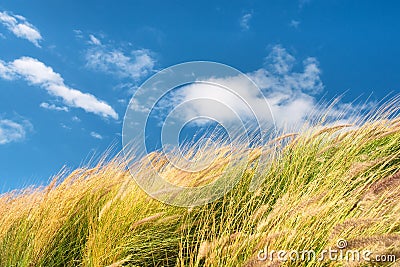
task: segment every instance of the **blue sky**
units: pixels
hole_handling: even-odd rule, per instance
[[[322,97],[329,99],[344,93],[343,105],[360,96],[364,99],[373,94],[369,101],[376,101],[391,93],[400,93],[400,36],[399,3],[395,1],[323,1],[317,0],[281,1],[149,1],[36,1],[4,0],[0,5],[0,192],[35,184],[45,183],[65,165],[72,169],[88,162],[94,154],[97,158],[112,144],[117,152],[121,147],[122,122],[129,99],[141,83],[159,70],[178,63],[196,60],[207,60],[219,62],[232,66],[252,77],[271,99],[276,99],[281,115],[278,122],[284,124],[292,120],[299,123],[306,112],[313,109]]]

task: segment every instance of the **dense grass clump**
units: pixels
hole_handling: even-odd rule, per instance
[[[400,119],[381,116],[366,120],[360,125],[315,126],[296,134],[289,134],[268,143],[274,151],[274,157],[268,157],[268,171],[257,173],[263,182],[255,192],[248,191],[256,164],[249,163],[239,182],[234,189],[218,200],[200,207],[184,208],[169,206],[149,197],[138,187],[128,171],[124,160],[119,157],[91,168],[78,169],[67,175],[63,173],[56,176],[48,186],[7,193],[0,196],[0,266],[280,266],[343,266],[394,265],[393,258],[400,258]],[[174,171],[160,154],[151,154],[151,160],[172,181],[186,181],[192,179],[214,178],[222,169],[224,157],[217,158],[214,168],[208,168],[196,176]],[[337,243],[341,238],[348,243],[340,252],[371,250],[371,261],[352,259],[332,260],[327,257],[320,261],[317,256],[326,249],[337,248]],[[293,251],[314,250],[316,258],[281,261],[277,255],[264,261],[259,259],[261,249]],[[381,262],[374,261],[380,255],[389,255],[391,261]],[[138,165],[137,175],[146,175],[145,167]],[[248,159],[255,162],[259,156],[255,147],[253,156]],[[234,165],[229,171],[234,175]]]

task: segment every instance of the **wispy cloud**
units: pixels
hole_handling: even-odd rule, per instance
[[[303,68],[303,72],[295,72],[293,69],[297,61],[286,49],[279,45],[275,45],[272,49],[271,53],[265,59],[264,67],[250,74],[259,86],[266,92],[301,92],[308,93],[313,95],[319,93],[323,90],[324,86],[320,77],[321,71],[319,67],[319,63],[317,59],[313,57],[309,57],[302,61]]]
[[[93,35],[89,35],[89,39],[90,39],[89,43],[95,45],[101,45],[101,41]]]
[[[60,126],[64,129],[69,131],[73,129],[71,127],[66,125],[67,124],[61,123],[60,122]]]
[[[63,111],[67,112],[69,111],[68,107],[64,106],[58,106],[54,104],[50,104],[46,102],[42,102],[39,106],[45,109],[59,111]]]
[[[297,29],[299,27],[300,23],[300,21],[296,20],[291,20],[289,24],[290,27]]]
[[[80,122],[81,120],[79,117],[75,116],[73,116],[72,119],[72,121],[76,122]]]
[[[103,139],[103,136],[96,132],[92,131],[90,134],[93,138],[101,140]]]
[[[321,71],[317,60],[312,57],[307,58],[302,62],[303,70],[298,72],[293,70],[298,60],[280,45],[273,47],[271,53],[266,57],[264,67],[246,74],[256,83],[263,93],[263,96],[251,94],[249,90],[250,86],[249,82],[241,77],[231,77],[209,80],[213,83],[220,84],[228,88],[235,88],[237,94],[241,96],[256,114],[262,114],[260,119],[272,121],[272,117],[267,114],[262,115],[265,105],[263,97],[268,101],[277,126],[280,129],[287,128],[295,128],[302,125],[310,113],[317,108],[316,95],[323,91],[324,86],[321,80]],[[228,123],[236,119],[236,115],[229,109],[224,110],[219,106],[215,105],[215,101],[221,103],[225,106],[235,108],[235,111],[241,113],[248,110],[246,106],[229,92],[226,90],[218,90],[213,86],[195,83],[186,87],[180,91],[180,95],[175,95],[177,101],[190,101],[196,99],[213,99],[209,103],[193,101],[191,105],[185,110],[180,113],[183,119],[191,118],[197,116],[209,116],[223,123]]]
[[[98,99],[91,94],[81,92],[81,91],[71,88],[65,84],[63,79],[60,74],[54,72],[52,68],[48,66],[36,59],[29,57],[22,57],[20,58],[8,63],[0,60],[0,77],[10,80],[21,78],[25,80],[30,84],[39,86],[43,88],[51,95],[61,98],[65,104],[70,107],[82,108],[87,112],[93,113],[105,117],[109,117],[114,119],[118,119],[118,115],[112,107],[105,102]]]
[[[33,129],[32,125],[28,120],[24,119],[20,121],[13,120],[7,119],[1,119],[0,117],[0,145],[3,145],[8,143],[15,142],[23,141],[26,137],[27,133]]]
[[[305,5],[310,3],[312,1],[310,0],[299,0],[299,8],[303,8]]]
[[[121,49],[115,48],[109,45],[103,44],[98,38],[93,35],[89,35],[89,42],[91,46],[86,53],[87,67],[97,71],[99,71],[117,76],[123,78],[129,78],[135,80],[139,80],[153,72],[156,60],[152,56],[150,51],[146,49],[133,50],[129,52],[126,52]]]
[[[77,39],[82,39],[84,37],[83,34],[82,30],[76,29],[73,30],[73,31]]]
[[[240,25],[243,30],[248,30],[250,29],[250,25],[249,24],[252,17],[252,14],[251,13],[247,13],[243,15],[240,20]]]
[[[39,42],[43,39],[38,29],[34,26],[28,22],[26,18],[20,15],[15,15],[9,12],[3,11],[5,12],[0,12],[0,23],[2,24],[17,37],[25,39],[29,41],[35,45],[35,46],[40,47]]]

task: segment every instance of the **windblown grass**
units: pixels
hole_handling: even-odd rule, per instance
[[[7,193],[0,196],[0,266],[277,266],[281,265],[296,266],[369,266],[377,263],[363,261],[299,260],[282,262],[277,259],[262,261],[257,259],[258,252],[267,246],[269,250],[314,250],[317,254],[328,248],[336,248],[337,239],[344,239],[349,242],[344,251],[351,249],[369,249],[376,255],[380,254],[400,256],[400,119],[392,116],[397,107],[395,102],[390,109],[382,109],[379,116],[372,116],[356,127],[348,125],[337,125],[329,127],[315,126],[296,135],[290,134],[274,140],[274,146],[278,153],[268,161],[269,170],[258,174],[263,182],[254,193],[248,190],[255,167],[250,164],[233,190],[220,199],[204,206],[187,209],[166,205],[150,198],[138,187],[126,168],[124,160],[118,157],[113,160],[99,163],[96,167],[78,169],[67,175],[63,172],[56,176],[48,186]],[[217,158],[214,168],[208,168],[199,174],[175,173],[161,154],[151,154],[152,160],[159,170],[179,184],[184,184],[188,180],[201,184],[215,177],[226,163],[222,157]],[[256,161],[260,155],[255,147],[249,161]],[[146,175],[145,167],[138,165],[138,175]],[[397,264],[389,261],[386,265]]]

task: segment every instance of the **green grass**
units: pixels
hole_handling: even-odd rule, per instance
[[[379,263],[363,261],[302,260],[281,262],[275,256],[275,260],[259,261],[256,256],[261,249],[276,250],[314,250],[317,254],[328,248],[336,248],[337,239],[345,239],[349,245],[342,251],[370,249],[375,255],[394,255],[400,259],[400,119],[387,119],[387,112],[381,112],[379,116],[369,119],[361,125],[354,128],[344,126],[312,127],[296,135],[289,135],[277,139],[269,144],[276,153],[268,162],[269,170],[256,174],[263,182],[256,191],[250,193],[249,188],[256,164],[250,163],[235,188],[223,197],[211,203],[199,207],[183,208],[170,206],[148,197],[136,184],[125,167],[126,162],[121,156],[107,162],[102,161],[96,167],[79,169],[67,175],[63,173],[56,176],[48,186],[7,193],[0,196],[0,266],[280,266],[372,266]],[[216,163],[196,176],[170,168],[163,155],[152,154],[151,159],[172,182],[205,182],[207,177],[211,180],[219,175],[226,164],[223,158],[217,158]],[[137,166],[139,175],[147,175],[146,166]],[[233,177],[239,168],[231,166],[227,173]],[[256,162],[259,156],[256,147],[250,161]],[[387,267],[399,263],[387,263]]]

